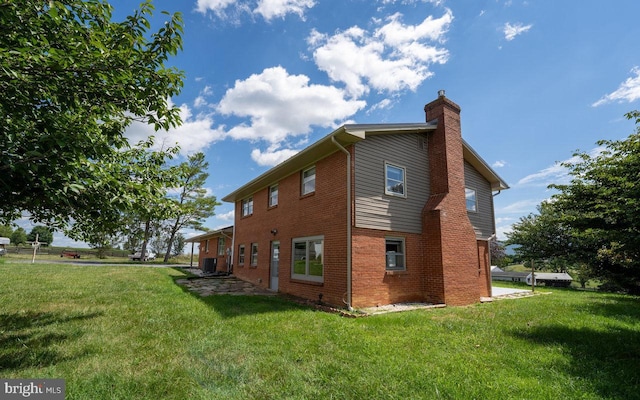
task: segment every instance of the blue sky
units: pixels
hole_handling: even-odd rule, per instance
[[[622,115],[640,107],[639,1],[635,0],[596,1],[414,0],[173,0],[155,1],[154,25],[156,30],[166,17],[159,11],[182,12],[184,21],[184,50],[169,62],[185,72],[184,90],[171,101],[182,108],[183,126],[158,136],[160,143],[181,145],[183,155],[203,150],[210,165],[207,187],[218,199],[345,123],[423,122],[423,105],[436,98],[439,89],[462,107],[462,136],[512,188],[495,197],[497,231],[500,239],[520,217],[535,211],[537,204],[552,196],[546,185],[567,181],[566,172],[555,163],[570,159],[575,150],[595,151],[597,139],[622,139],[634,132],[634,125]],[[233,204],[223,203],[206,225],[212,230],[233,224]],[[114,19],[119,20],[134,10],[131,0],[113,0]],[[135,141],[153,132],[149,127],[134,124],[126,134]],[[58,234],[53,244],[66,245],[71,242]]]

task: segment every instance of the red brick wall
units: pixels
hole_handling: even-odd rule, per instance
[[[278,183],[279,198],[277,207],[268,208],[268,188],[263,189],[253,195],[254,212],[251,216],[241,217],[241,202],[236,202],[235,231],[234,268],[235,275],[264,287],[269,287],[270,267],[270,247],[272,241],[280,241],[279,280],[279,291],[297,296],[315,300],[322,294],[323,302],[336,305],[344,305],[343,300],[346,296],[346,169],[346,155],[340,151],[316,163],[316,189],[314,193],[301,197],[301,178],[299,172],[285,178]],[[324,283],[321,284],[291,279],[292,238],[294,238],[324,235]],[[250,267],[250,248],[252,242],[258,243],[258,266]],[[241,243],[245,245],[245,267],[238,266],[238,247]],[[274,235],[270,232],[274,229],[278,232]]]
[[[465,198],[464,165],[459,106],[442,96],[425,106],[426,117],[427,121],[438,119],[438,128],[429,135],[428,149],[429,153],[431,194],[424,211],[424,227],[429,274],[425,289],[426,297],[433,302],[440,302],[452,305],[462,305],[478,302],[480,297],[478,265],[478,252],[475,233],[467,215]]]
[[[417,302],[424,301],[424,265],[422,252],[424,245],[423,237],[419,234],[412,234],[401,232],[384,231],[358,228],[354,228],[352,244],[352,266],[353,276],[352,291],[352,304],[355,308],[406,302]],[[385,241],[386,237],[399,237],[405,239],[405,255],[406,271],[386,271],[386,250]]]
[[[208,239],[209,240],[208,251],[206,252],[204,251],[206,247],[206,240],[202,240],[199,242],[198,269],[204,269],[204,258],[217,258],[217,262],[216,271],[227,272],[228,266],[227,259],[228,259],[226,254],[221,256],[218,255],[218,240],[220,236],[216,236]],[[229,237],[227,237],[224,244],[225,248],[230,248],[232,244],[232,239]]]

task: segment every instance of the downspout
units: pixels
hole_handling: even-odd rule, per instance
[[[353,310],[352,305],[352,248],[352,221],[351,188],[351,153],[336,141],[335,136],[331,136],[331,140],[347,157],[346,173],[347,199],[347,241],[346,245],[347,253],[347,297],[345,302],[349,311]]]

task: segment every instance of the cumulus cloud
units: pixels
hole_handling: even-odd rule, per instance
[[[263,18],[268,21],[274,18],[283,18],[290,13],[297,14],[304,21],[304,12],[308,9],[312,8],[315,4],[315,0],[260,0],[253,12],[262,15]]]
[[[525,25],[521,23],[517,23],[513,24],[507,22],[503,27],[504,36],[507,41],[511,41],[515,39],[515,37],[524,33],[528,31],[532,28],[533,24]]]
[[[223,129],[219,128],[212,128],[214,122],[211,115],[203,114],[194,115],[188,105],[184,104],[179,107],[182,121],[182,125],[167,131],[155,131],[152,125],[135,121],[126,130],[125,135],[130,143],[134,144],[146,139],[150,136],[155,136],[155,149],[161,149],[176,146],[180,146],[180,154],[187,155],[206,149],[211,144],[225,138],[225,133]]]
[[[265,69],[259,74],[255,74],[244,80],[237,80],[234,86],[228,90],[218,105],[217,111],[222,114],[249,118],[247,122],[236,125],[226,133],[232,138],[257,141],[264,140],[271,144],[279,143],[290,136],[304,135],[310,132],[312,126],[331,127],[360,110],[366,105],[365,101],[347,99],[343,90],[332,86],[310,84],[307,75],[291,75],[281,66]]]
[[[441,18],[428,17],[418,25],[407,25],[402,22],[402,14],[398,13],[391,15],[385,20],[374,21],[379,27],[372,32],[354,26],[332,35],[323,34],[313,29],[307,40],[318,68],[326,72],[333,81],[344,83],[347,91],[352,97],[359,97],[369,92],[370,89],[392,93],[407,89],[413,91],[425,80],[434,74],[429,67],[434,64],[445,64],[448,60],[449,54],[448,50],[440,46],[445,40],[445,36],[453,19],[452,13],[448,8]]]
[[[634,77],[629,77],[620,85],[618,89],[611,93],[604,96],[599,100],[592,104],[593,107],[597,107],[601,105],[613,102],[631,102],[640,99],[640,67],[636,66],[630,72],[636,76]]]
[[[265,69],[259,74],[255,74],[244,80],[238,80],[225,94],[217,107],[217,112],[223,115],[244,118],[245,120],[227,130],[225,136],[240,140],[249,140],[255,142],[266,142],[268,146],[267,150],[254,149],[251,155],[253,160],[261,166],[270,166],[275,165],[296,154],[298,150],[292,148],[306,143],[306,139],[288,146],[288,140],[309,134],[314,126],[326,128],[332,128],[366,106],[366,101],[347,99],[344,90],[331,86],[310,84],[308,76],[302,75],[291,75],[281,66]]]
[[[245,12],[261,15],[265,20],[269,21],[275,18],[283,18],[288,14],[295,14],[304,20],[305,16],[305,11],[315,6],[315,0],[259,0],[255,1],[243,0],[197,0],[196,11],[203,13],[211,12],[219,18],[223,19],[227,17],[229,13],[237,14],[241,14]]]

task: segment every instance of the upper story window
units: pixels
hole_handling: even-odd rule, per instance
[[[385,194],[390,195],[402,197],[406,197],[406,168],[398,166],[387,163],[385,163]]]
[[[209,240],[208,238],[205,242],[204,247],[204,253],[208,253],[209,251]]]
[[[223,256],[225,253],[225,238],[223,237],[219,237],[218,240],[218,254],[219,256]]]
[[[269,188],[269,207],[273,207],[278,205],[278,185],[276,184]]]
[[[386,268],[388,270],[406,270],[405,259],[405,243],[404,238],[387,238],[385,242]]]
[[[477,197],[476,190],[468,188],[465,188],[466,207],[467,211],[476,212],[477,212]]]
[[[250,197],[242,201],[242,217],[246,216],[254,214],[253,213],[253,199],[254,198]]]
[[[313,167],[307,169],[302,171],[301,194],[304,195],[315,192],[316,169],[314,165]]]

